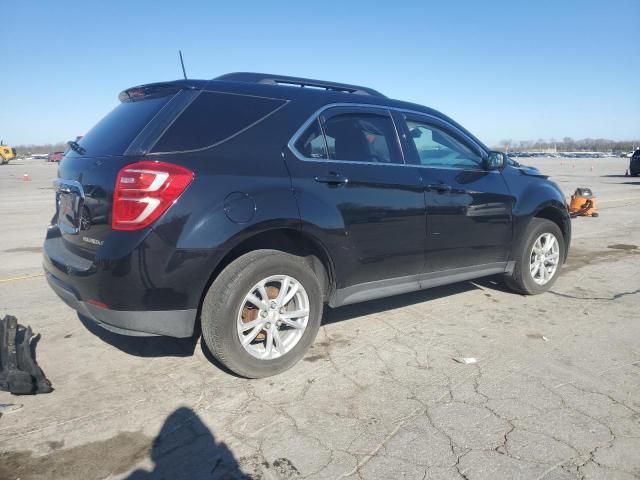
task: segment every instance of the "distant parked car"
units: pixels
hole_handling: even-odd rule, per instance
[[[640,149],[637,149],[633,154],[630,160],[629,171],[631,176],[638,176],[640,173]]]
[[[64,154],[64,152],[52,152],[54,153],[49,153],[47,157],[47,162],[59,162],[61,161]]]

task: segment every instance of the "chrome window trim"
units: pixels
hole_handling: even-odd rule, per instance
[[[307,162],[335,163],[365,165],[372,165],[395,166],[425,168],[465,171],[497,172],[493,170],[471,168],[447,167],[421,165],[406,163],[405,153],[400,140],[395,120],[391,114],[392,111],[428,117],[443,123],[452,129],[475,147],[478,151],[482,152],[486,151],[480,145],[463,132],[459,130],[456,126],[438,116],[414,110],[373,104],[349,103],[332,103],[325,105],[313,113],[296,131],[287,144],[288,149],[300,160]],[[336,107],[359,108],[367,108],[381,110],[390,115],[398,136],[398,140],[401,152],[403,163],[365,162],[344,160],[328,159],[319,159],[306,157],[296,149],[295,144],[299,138],[315,119],[319,119],[320,115],[327,110]],[[324,135],[324,130],[320,121],[323,137]]]

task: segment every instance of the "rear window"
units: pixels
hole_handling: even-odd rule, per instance
[[[77,143],[86,150],[86,156],[111,156],[122,155],[134,139],[140,132],[158,112],[173,96],[169,95],[121,103],[99,122]]]
[[[154,146],[151,152],[158,153],[186,151],[202,149],[213,146],[231,138],[257,123],[284,104],[285,100],[235,94],[215,92],[202,92],[167,130]]]

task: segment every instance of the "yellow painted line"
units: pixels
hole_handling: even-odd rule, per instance
[[[33,274],[15,277],[3,279],[0,279],[0,283],[4,283],[16,281],[26,279],[40,277],[44,276],[44,273],[36,273],[38,274]]]

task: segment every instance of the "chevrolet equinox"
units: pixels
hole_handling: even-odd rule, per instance
[[[50,287],[78,313],[109,330],[120,334],[189,337],[200,329],[205,343],[216,358],[233,372],[251,379],[276,374],[293,366],[312,344],[322,321],[323,304],[333,307],[501,273],[512,290],[525,294],[543,293],[555,282],[568,252],[572,227],[561,190],[536,169],[522,166],[500,152],[493,152],[457,122],[430,108],[390,99],[372,88],[317,80],[256,73],[232,73],[210,80],[183,80],[132,87],[119,94],[119,105],[69,148],[59,166],[56,184],[56,210],[44,242],[44,266]]]

